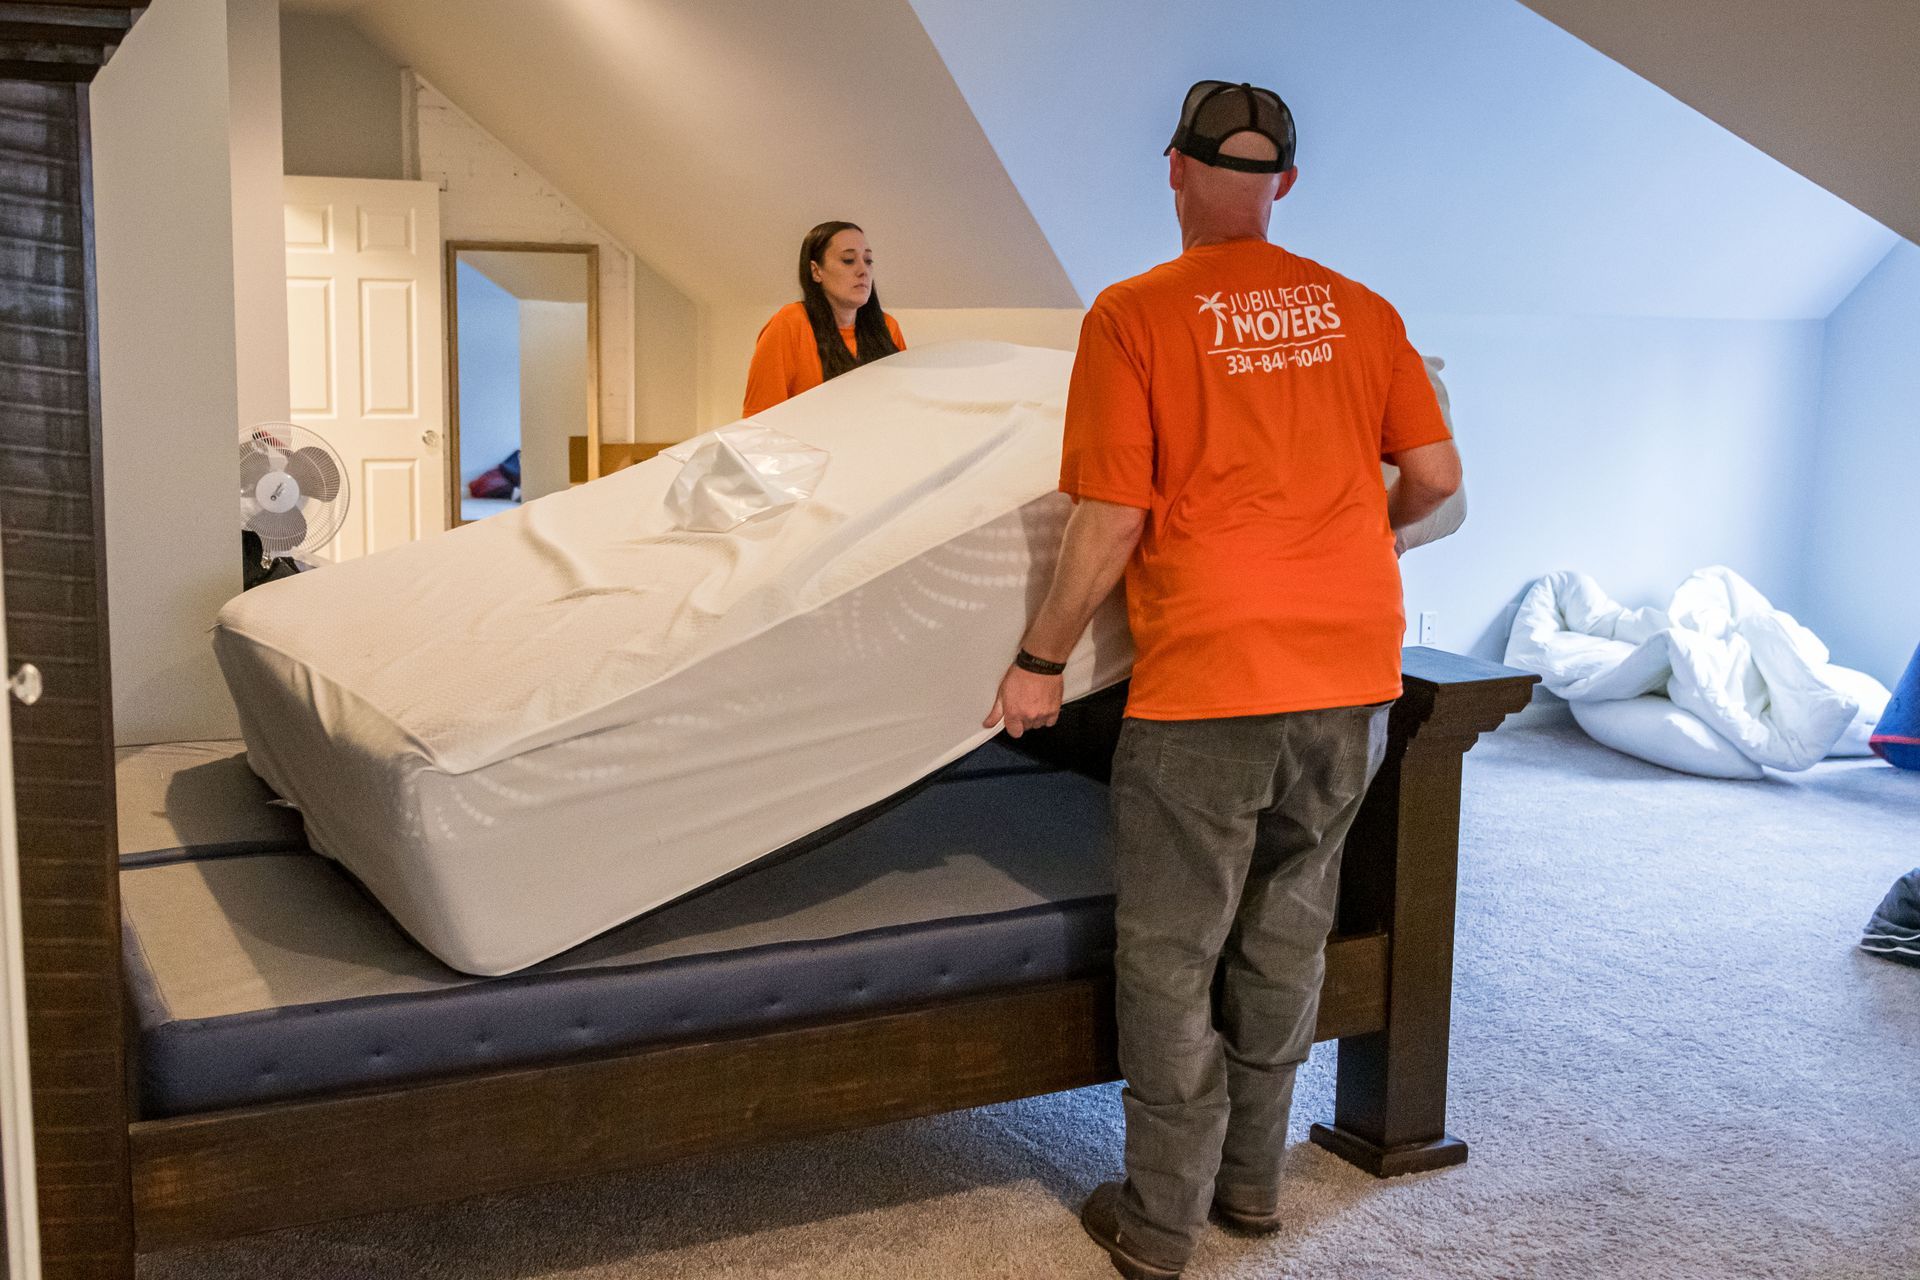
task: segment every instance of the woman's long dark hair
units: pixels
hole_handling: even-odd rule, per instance
[[[854,324],[857,355],[849,352],[837,326],[833,309],[820,283],[813,279],[811,267],[822,261],[832,238],[844,230],[862,230],[857,225],[846,221],[828,221],[815,226],[802,241],[798,269],[803,302],[815,339],[825,381],[898,350],[887,327],[876,287],[857,311]]]

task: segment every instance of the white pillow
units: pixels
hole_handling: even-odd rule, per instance
[[[1669,769],[1709,777],[1746,780],[1760,779],[1766,772],[1700,719],[1659,694],[1640,697],[1569,704],[1576,722],[1598,743]]]
[[[1835,665],[1828,665],[1816,670],[1822,682],[1859,704],[1859,710],[1851,723],[1828,753],[1829,757],[1865,757],[1873,754],[1869,741],[1891,698],[1891,691],[1874,677],[1866,673]]]

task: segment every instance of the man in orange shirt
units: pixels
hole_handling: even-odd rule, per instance
[[[1266,241],[1270,211],[1295,182],[1293,117],[1271,91],[1208,80],[1190,90],[1169,154],[1183,255],[1102,292],[1084,320],[1067,406],[1061,488],[1076,498],[1055,579],[987,718],[1015,736],[1058,717],[1061,664],[1123,571],[1137,662],[1113,769],[1117,1003],[1126,1123],[1126,1180],[1095,1189],[1081,1220],[1124,1276],[1178,1277],[1210,1210],[1229,1227],[1260,1233],[1279,1227],[1279,1177],[1296,1068],[1311,1047],[1344,839],[1384,751],[1387,707],[1399,694],[1403,611],[1395,532],[1436,509],[1460,484],[1459,461],[1423,366],[1392,306],[1363,286]],[[1391,493],[1380,480],[1382,458],[1401,469]]]

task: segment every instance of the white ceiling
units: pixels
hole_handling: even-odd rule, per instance
[[[1522,0],[1531,8],[1906,237],[1920,243],[1920,3],[1911,0],[1660,0]]]
[[[891,307],[1072,307],[1078,298],[906,0],[810,0],[805,5],[746,0],[498,0],[319,0],[301,6],[344,13],[393,59],[413,67],[687,295],[700,302],[778,302],[796,296],[797,248],[807,228],[840,217],[863,224],[875,249],[877,283]]]

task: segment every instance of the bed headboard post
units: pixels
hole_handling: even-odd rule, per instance
[[[6,640],[11,664],[33,663],[43,674],[45,693],[34,705],[13,705],[11,719],[42,1273],[49,1280],[133,1277],[133,1238],[122,1008],[112,725],[109,677],[88,83],[132,23],[133,10],[101,10],[97,21],[69,26],[0,22],[0,103],[10,120],[8,154],[0,160],[0,273],[7,297],[0,320],[0,532],[4,542]]]

